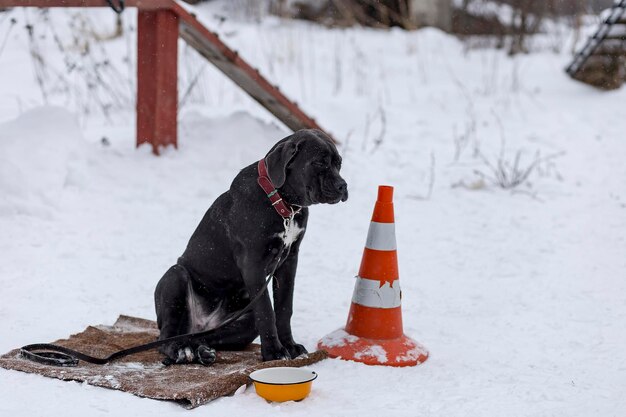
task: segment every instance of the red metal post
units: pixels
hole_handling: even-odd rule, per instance
[[[177,146],[177,104],[178,100],[177,85],[177,50],[179,30],[178,16],[170,10],[145,11],[140,9],[138,13],[137,91],[137,146],[146,143],[151,143],[154,153],[158,155],[160,147],[170,145]]]

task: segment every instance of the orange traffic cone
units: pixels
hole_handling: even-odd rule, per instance
[[[369,230],[347,322],[345,329],[339,329],[319,341],[318,348],[327,351],[331,357],[362,362],[369,365],[414,366],[424,362],[428,357],[428,351],[421,345],[403,334],[401,304],[401,292],[399,282],[395,233],[393,198],[393,186],[379,186],[378,196]]]

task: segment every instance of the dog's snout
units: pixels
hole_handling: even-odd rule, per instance
[[[341,180],[338,185],[337,188],[341,195],[341,201],[344,202],[348,199],[348,192],[347,183],[343,180]]]

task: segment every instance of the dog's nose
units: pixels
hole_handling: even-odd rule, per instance
[[[341,201],[344,202],[348,199],[348,193],[347,184],[346,182],[342,180],[339,185],[338,188],[341,194]]]

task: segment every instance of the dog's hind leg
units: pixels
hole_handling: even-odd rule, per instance
[[[224,304],[207,295],[200,297],[196,293],[188,271],[182,265],[174,265],[165,274],[159,282],[155,291],[155,301],[157,317],[157,323],[160,330],[159,340],[183,334],[194,332],[201,332],[217,326],[231,314],[235,313],[241,308],[245,307],[247,299],[238,303],[228,302]],[[216,350],[241,350],[248,346],[258,335],[255,328],[254,314],[250,311],[231,323],[205,337],[185,342],[177,342],[169,343],[161,347],[160,351],[167,356],[165,364],[197,362],[207,366],[216,360]]]
[[[179,265],[174,265],[166,272],[157,285],[155,292],[155,302],[157,318],[157,323],[160,330],[159,340],[179,335],[188,333],[190,329],[190,316],[187,299],[190,279],[188,271],[183,267]],[[193,362],[195,358],[195,352],[188,346],[184,346],[179,342],[172,342],[160,347],[160,351],[167,356],[164,364]]]

